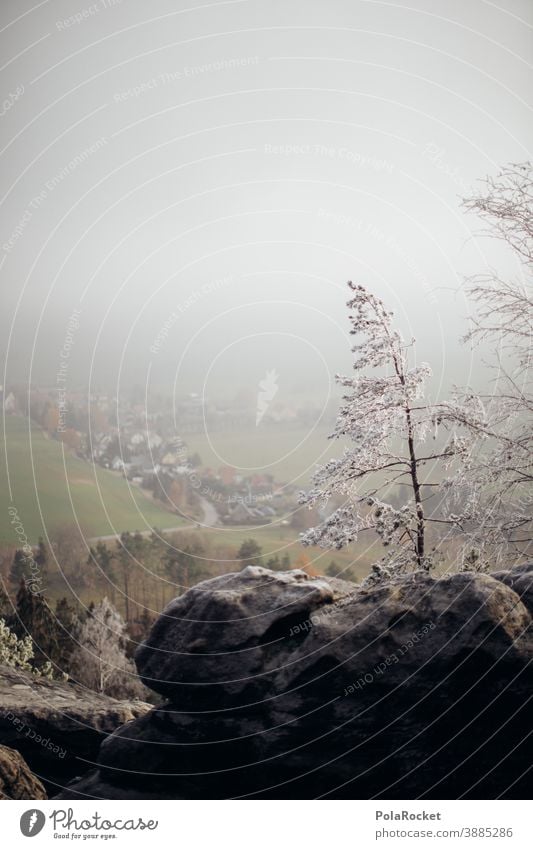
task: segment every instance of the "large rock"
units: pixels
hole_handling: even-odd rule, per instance
[[[491,573],[491,576],[501,581],[514,590],[521,599],[524,604],[533,616],[533,564],[522,564],[511,569]]]
[[[119,701],[72,684],[43,679],[10,667],[0,666],[0,742],[21,752],[33,770],[51,788],[55,781],[60,787],[74,776],[83,774],[95,762],[101,742],[120,726],[143,715],[151,706],[139,701]]]
[[[167,606],[136,658],[142,680],[167,698],[167,702],[109,736],[101,747],[98,769],[66,791],[60,798],[221,798],[245,796],[291,798],[337,797],[434,798],[523,796],[531,760],[529,700],[533,692],[530,662],[533,655],[530,613],[510,584],[486,575],[466,573],[435,579],[424,573],[415,573],[370,590],[327,578],[310,578],[303,572],[274,573],[256,566],[200,584]]]
[[[0,745],[0,799],[7,800],[28,800],[47,799],[46,791],[42,784],[32,773],[20,753],[13,749]]]
[[[170,698],[183,707],[212,706],[214,700],[222,701],[224,705],[244,703],[249,699],[263,698],[272,683],[268,674],[272,663],[277,670],[279,653],[284,639],[294,627],[295,633],[288,646],[290,654],[307,636],[307,631],[295,629],[307,621],[313,611],[326,607],[354,592],[354,583],[321,578],[310,579],[305,572],[298,570],[282,573],[276,573],[258,566],[248,566],[239,573],[233,573],[199,584],[169,604],[156,622],[148,639],[137,651],[136,663],[143,682],[150,688]]]

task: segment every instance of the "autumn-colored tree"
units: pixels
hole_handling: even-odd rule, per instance
[[[309,557],[303,552],[297,556],[294,562],[293,567],[294,569],[298,569],[303,571],[311,577],[316,577],[319,573],[313,566]]]
[[[167,497],[171,507],[175,512],[180,513],[186,508],[186,503],[185,488],[183,483],[177,479],[172,481],[167,491]]]
[[[81,445],[81,436],[75,429],[71,428],[67,428],[60,433],[60,439],[71,451],[75,452],[79,450]]]
[[[46,406],[43,417],[43,426],[47,432],[51,435],[55,434],[59,425],[60,419],[58,407],[49,403]]]
[[[219,473],[221,481],[224,485],[229,486],[234,482],[236,471],[234,467],[226,465],[219,467]]]

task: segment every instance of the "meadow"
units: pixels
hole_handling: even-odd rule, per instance
[[[168,511],[118,474],[79,459],[25,418],[6,416],[6,449],[0,461],[2,484],[0,491],[0,544],[11,549],[24,543],[15,530],[16,523],[30,543],[36,543],[40,535],[54,542],[56,534],[70,530],[72,546],[63,544],[64,552],[48,564],[48,591],[51,598],[58,598],[72,590],[65,581],[63,572],[71,562],[85,563],[89,542],[99,538],[108,538],[127,530],[148,533],[153,529],[182,529],[184,542],[196,536],[202,544],[211,575],[237,570],[244,565],[235,559],[243,541],[252,538],[261,546],[264,563],[277,555],[280,560],[287,554],[292,568],[305,568],[311,575],[331,571],[333,560],[339,576],[360,579],[367,573],[372,557],[363,544],[338,551],[304,548],[299,541],[299,531],[278,518],[268,525],[237,527],[205,527]],[[273,471],[276,481],[298,479],[303,488],[309,478],[309,468],[325,446],[331,449],[325,432],[313,434],[306,442],[303,433],[296,430],[279,431],[268,434],[270,458],[275,450],[280,458],[297,445],[297,450]],[[240,465],[264,462],[268,452],[257,458],[257,445],[250,445],[246,433],[220,433],[218,445]],[[88,581],[77,590],[83,603],[110,593],[122,611],[122,598],[95,568],[85,571]],[[179,590],[157,580],[143,580],[142,601],[155,610],[159,609]],[[190,450],[199,452],[205,465],[209,463],[209,444],[204,436],[191,436],[188,440]],[[131,586],[132,598],[139,604],[141,600],[136,579]],[[172,535],[173,545],[180,545],[180,531]],[[222,465],[213,451],[213,467]],[[6,465],[6,455],[12,494],[10,498]],[[155,572],[164,575],[159,564]],[[196,581],[193,568],[190,581]],[[18,521],[12,522],[14,509]],[[207,575],[200,569],[201,578]]]
[[[127,530],[146,530],[153,526],[164,528],[179,526],[182,522],[175,514],[159,506],[117,474],[90,464],[72,455],[58,442],[45,436],[41,430],[23,417],[8,416],[5,420],[5,449],[0,459],[0,543],[17,545],[17,538],[11,525],[8,510],[11,506],[16,509],[28,540],[34,544],[45,529],[52,534],[59,528],[78,524],[87,537],[104,536]],[[12,499],[9,492],[8,472],[11,485]]]
[[[244,476],[256,473],[273,475],[276,481],[303,486],[307,485],[315,466],[342,452],[342,445],[336,440],[328,440],[330,430],[285,426],[217,432],[212,433],[186,434],[184,438],[191,454],[196,452],[200,455],[203,465],[217,469],[222,465],[232,466]]]

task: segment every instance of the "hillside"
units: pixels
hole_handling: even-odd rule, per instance
[[[4,517],[0,525],[0,543],[17,544],[17,538],[9,523],[8,507],[15,506],[29,541],[35,543],[45,526],[49,532],[61,526],[79,524],[88,537],[109,535],[126,530],[147,530],[151,527],[167,528],[180,525],[179,517],[154,503],[141,492],[116,473],[91,465],[65,451],[60,443],[47,438],[40,429],[31,424],[23,417],[11,416],[5,418],[6,432],[6,445],[0,461],[0,514]],[[10,498],[6,469],[6,456],[12,490],[12,502]]]

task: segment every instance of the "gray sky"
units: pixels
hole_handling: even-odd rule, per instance
[[[458,290],[464,275],[499,263],[510,275],[518,271],[498,247],[472,236],[479,224],[461,212],[459,200],[476,180],[505,162],[529,158],[532,123],[530,111],[533,7],[527,2],[412,0],[410,5],[375,0],[186,2],[182,11],[172,0],[79,2],[3,0],[0,14],[3,66],[1,225],[0,253],[3,300],[1,339],[4,357],[10,339],[5,382],[28,380],[53,386],[72,311],[79,310],[79,328],[72,332],[68,377],[70,389],[93,382],[108,389],[149,381],[152,386],[230,395],[262,378],[267,369],[276,369],[283,389],[327,398],[331,373],[350,367],[345,282],[349,277],[376,290],[396,312],[403,331],[418,338],[418,357],[434,367],[434,391],[443,391],[452,380],[466,380],[474,361],[458,343],[469,307]]]

